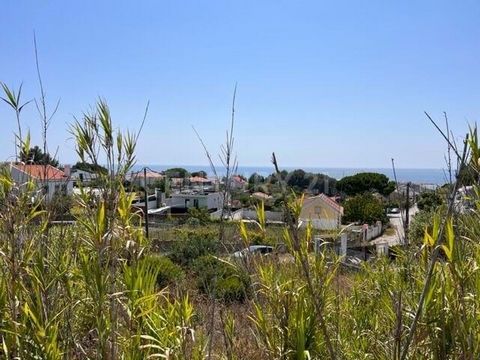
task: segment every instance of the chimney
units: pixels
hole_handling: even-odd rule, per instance
[[[66,177],[70,177],[71,173],[71,166],[69,165],[64,165],[64,170],[63,170]]]

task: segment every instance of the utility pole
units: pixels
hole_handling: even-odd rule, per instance
[[[410,188],[411,184],[412,183],[408,182],[406,188],[406,202],[405,213],[404,232],[405,244],[408,244],[408,238],[409,222],[409,218],[410,198]]]
[[[146,238],[149,239],[149,228],[148,209],[148,201],[147,182],[147,177],[146,175],[147,171],[146,167],[142,170],[144,170],[144,192],[145,196],[144,199],[145,203],[144,210],[145,230]]]

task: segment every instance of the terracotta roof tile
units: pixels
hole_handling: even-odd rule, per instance
[[[33,178],[41,180],[47,179],[48,180],[66,180],[67,178],[64,172],[50,165],[44,166],[46,165],[24,165],[16,164],[12,166],[21,171],[27,174]]]
[[[189,181],[195,183],[195,182],[202,183],[211,182],[211,180],[201,177],[197,176],[196,176],[194,177],[190,177]]]
[[[305,201],[314,200],[312,199],[319,198],[323,200],[323,201],[339,212],[343,214],[343,207],[339,204],[333,199],[322,193],[322,194],[319,195],[314,197],[306,198]]]

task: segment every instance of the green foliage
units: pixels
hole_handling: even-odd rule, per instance
[[[62,218],[67,218],[71,216],[70,212],[73,207],[74,203],[74,199],[72,195],[68,195],[60,192],[61,193],[55,193],[48,205],[49,209],[52,213],[52,217],[55,218],[59,217]]]
[[[148,255],[139,261],[140,266],[148,266],[155,270],[157,274],[156,279],[156,284],[161,288],[165,287],[178,281],[182,279],[185,275],[181,267],[172,262],[169,258],[164,256]]]
[[[316,174],[308,173],[301,169],[297,169],[289,173],[286,177],[287,185],[294,189],[294,190],[298,192],[302,192],[306,190],[320,192],[318,193],[333,194],[335,191],[336,183],[335,179],[323,174]]]
[[[180,233],[180,238],[175,244],[170,254],[168,255],[171,260],[177,264],[184,266],[191,264],[196,259],[203,256],[211,254],[216,254],[218,250],[218,242],[211,231],[205,231],[207,232],[189,230],[191,231],[184,231]]]
[[[196,171],[191,173],[192,178],[193,177],[196,177],[207,178],[207,174],[208,175],[205,171],[201,170],[200,171]]]
[[[387,196],[395,190],[395,184],[391,181],[389,181],[388,177],[382,174],[365,172],[366,173],[359,173],[355,175],[345,177],[338,181],[336,185],[338,190],[348,195],[352,196],[366,192],[377,192],[385,196]]]
[[[162,192],[166,192],[167,189],[166,182],[165,178],[163,178],[159,180],[156,180],[152,183],[151,184],[147,184],[147,188],[152,190],[154,189],[158,189]]]
[[[436,211],[428,207],[427,210],[422,210],[416,213],[411,222],[409,226],[409,239],[414,242],[418,244],[422,243],[424,237],[425,231],[430,232],[432,231],[433,224],[433,220],[437,213],[442,214],[446,211],[442,206]]]
[[[265,180],[266,179],[262,176],[256,173],[253,173],[248,179],[248,184],[251,185],[255,185],[259,183],[263,183]]]
[[[195,222],[199,225],[205,225],[211,222],[210,214],[206,208],[190,208],[188,209],[188,213],[189,217],[188,220],[194,219],[198,220]]]
[[[95,173],[107,174],[107,170],[105,167],[98,164],[94,164],[85,162],[77,162],[76,164],[72,166],[72,170],[76,170],[75,169],[88,172],[97,174]]]
[[[251,198],[249,193],[241,192],[232,192],[232,200],[237,200],[241,202],[242,207],[249,207],[251,204]]]
[[[317,174],[306,172],[301,169],[297,169],[289,173],[284,170],[279,174],[282,180],[286,181],[287,185],[298,193],[306,191],[317,193],[335,194],[336,180],[324,174]],[[279,185],[277,176],[273,174],[265,178],[263,176],[253,173],[248,180],[248,189],[251,191],[259,191],[272,194],[278,194],[282,192],[282,189]]]
[[[248,275],[239,268],[232,264],[228,263],[213,256],[207,255],[198,258],[193,264],[193,268],[197,277],[197,285],[202,292],[213,296],[226,302],[240,301],[241,302],[245,300],[250,292],[250,280]]]
[[[340,260],[326,251],[315,254],[310,253],[313,231],[311,227],[300,230],[298,220],[302,201],[293,195],[284,204],[289,214],[287,226],[280,229],[289,254],[279,261],[273,257],[255,258],[247,265],[230,263],[217,257],[203,255],[216,251],[219,230],[203,227],[183,229],[174,233],[183,247],[177,256],[191,266],[199,288],[204,294],[191,301],[189,288],[158,289],[183,277],[181,269],[165,258],[151,253],[139,223],[141,218],[131,211],[134,195],[126,192],[123,186],[125,176],[135,162],[134,150],[137,136],[115,132],[107,104],[100,100],[94,112],[75,124],[72,131],[77,143],[76,150],[82,161],[98,165],[98,156],[105,160],[106,174],[102,174],[100,197],[82,190],[75,200],[77,204],[76,223],[68,226],[51,225],[51,208],[40,209],[41,204],[31,199],[37,190],[34,182],[16,185],[6,167],[0,167],[0,327],[0,357],[7,359],[118,359],[133,360],[161,358],[174,360],[215,358],[274,359],[400,359],[403,352],[405,359],[475,359],[480,352],[480,270],[480,202],[476,196],[471,200],[475,206],[467,213],[446,213],[442,205],[435,213],[423,211],[416,215],[411,231],[411,238],[418,220],[418,242],[396,249],[396,259],[373,259],[352,272],[340,266]],[[258,234],[265,235],[270,229],[266,227],[263,206],[258,206],[257,213],[259,220],[254,231],[241,222],[240,231],[246,243]],[[475,129],[470,143],[472,158],[477,164],[480,158]],[[359,210],[366,212],[359,204],[374,203],[372,194],[355,196]],[[225,340],[213,342],[213,334],[218,334],[218,311]],[[10,92],[8,103],[18,110],[19,96]],[[208,355],[206,343],[212,344],[212,354]],[[245,349],[255,351],[255,356],[245,355]],[[225,304],[217,304],[213,298],[221,299]],[[415,312],[419,314],[417,323],[413,320]]]
[[[189,177],[190,174],[189,173],[186,169],[182,168],[171,168],[166,170],[165,169],[164,173],[167,177],[172,178],[184,178]]]
[[[441,206],[444,202],[443,198],[435,191],[432,191],[428,192],[421,193],[418,200],[417,203],[419,210],[432,211],[436,210],[439,206]]]
[[[22,151],[20,154],[20,160],[26,164],[45,165],[50,165],[54,167],[58,167],[59,163],[57,159],[53,158],[49,153],[43,153],[42,148],[35,146],[27,151]]]
[[[343,220],[346,222],[358,222],[372,224],[377,221],[381,221],[385,224],[388,220],[385,213],[384,207],[381,200],[377,199],[373,194],[365,193],[354,196],[353,198],[347,199],[344,205],[344,215]]]

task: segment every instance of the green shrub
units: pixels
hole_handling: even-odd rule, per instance
[[[189,217],[186,221],[185,224],[186,224],[190,226],[199,226],[201,225],[201,221],[197,218],[193,217]]]
[[[250,290],[250,279],[247,273],[239,269],[233,265],[220,260],[212,256],[204,256],[197,259],[194,263],[194,270],[197,277],[197,286],[204,293],[213,295],[217,298],[226,302],[243,301],[247,298]]]
[[[217,280],[216,289],[216,294],[218,298],[222,299],[226,302],[231,302],[238,301],[243,302],[246,297],[247,293],[247,289],[246,285],[238,275],[232,275],[226,278],[221,278]]]
[[[195,237],[187,239],[181,240],[176,242],[169,256],[170,259],[177,264],[184,266],[191,264],[191,262],[200,257],[203,256],[216,253],[218,249],[218,242],[214,238],[204,237]]]
[[[358,222],[372,224],[378,221],[380,221],[385,224],[388,220],[382,202],[372,194],[368,193],[360,194],[348,199],[344,204],[344,214],[343,221],[348,222]]]
[[[158,286],[162,288],[167,286],[183,278],[184,277],[184,273],[180,266],[179,266],[174,263],[168,258],[164,256],[160,256],[150,255],[139,261],[145,263],[146,263],[154,269],[158,271],[156,282]]]
[[[430,192],[425,192],[421,194],[420,195],[417,204],[419,210],[432,211],[434,211],[440,206],[444,203],[444,200],[437,192],[434,191]]]
[[[276,246],[278,243],[278,239],[274,236],[264,233],[256,231],[249,231],[248,235],[249,235],[250,246],[251,245],[267,245]]]
[[[200,225],[204,225],[208,224],[211,220],[210,218],[210,214],[206,208],[198,208],[200,209],[194,208],[189,208],[188,211],[189,219],[188,217],[187,223],[194,221],[195,222]]]

